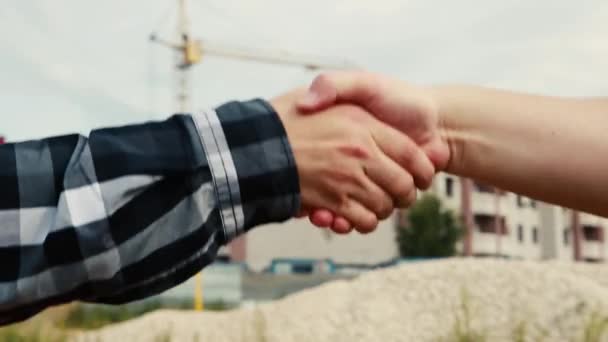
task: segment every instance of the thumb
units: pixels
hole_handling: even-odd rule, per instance
[[[376,96],[379,90],[377,86],[378,81],[376,76],[368,72],[352,71],[341,72],[325,73],[318,76],[314,79],[306,94],[297,101],[297,108],[302,111],[318,111],[340,102],[346,102],[358,105],[364,107]]]
[[[297,102],[297,108],[300,110],[310,112],[324,109],[330,106],[336,102],[338,93],[332,78],[327,75],[320,75],[315,78],[307,91]]]

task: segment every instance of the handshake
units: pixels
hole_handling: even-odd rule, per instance
[[[337,233],[346,234],[354,229],[361,233],[369,233],[375,229],[379,220],[389,217],[395,208],[406,208],[415,201],[417,189],[428,189],[436,173],[447,169],[453,156],[442,122],[439,104],[432,90],[413,86],[383,76],[362,72],[336,72],[318,76],[308,90],[299,89],[283,95],[270,101],[283,123],[294,155],[299,176],[302,203],[300,216],[308,216],[313,224],[320,227],[328,227]]]

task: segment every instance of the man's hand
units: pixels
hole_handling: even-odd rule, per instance
[[[372,113],[375,117],[409,136],[432,162],[436,171],[446,170],[450,159],[450,149],[446,140],[442,137],[438,104],[431,91],[409,85],[397,80],[365,72],[337,72],[319,75],[313,82],[307,94],[298,101],[298,109],[311,113],[324,109],[336,104],[347,103],[359,106]],[[324,210],[316,210],[309,213],[311,222],[319,227],[343,226],[347,225],[345,218],[337,217],[330,211]],[[414,176],[415,184],[420,188],[424,189],[430,186],[431,179],[417,171],[413,164],[404,165]],[[410,162],[415,163],[418,154],[410,148]]]
[[[433,164],[423,155],[413,156],[408,152],[417,150],[415,143],[405,135],[391,127],[384,124],[362,109],[351,105],[339,105],[323,111],[322,115],[303,115],[296,107],[296,100],[304,95],[305,90],[299,90],[274,99],[271,103],[282,120],[295,157],[300,179],[303,209],[316,208],[325,208],[342,217],[345,224],[334,227],[334,231],[347,234],[354,226],[359,232],[366,233],[376,228],[379,219],[384,219],[390,215],[395,206],[402,207],[408,206],[415,200],[416,190],[412,176],[404,170],[403,164],[410,164],[422,174],[428,175],[424,181],[428,183],[434,174]]]

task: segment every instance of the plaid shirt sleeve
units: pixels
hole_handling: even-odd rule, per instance
[[[213,260],[220,246],[257,225],[283,221],[293,216],[299,208],[299,188],[294,159],[280,120],[270,105],[262,100],[233,102],[193,115],[176,115],[165,121],[91,131],[89,137],[74,135],[10,144],[0,146],[0,325],[26,319],[49,306],[76,300],[111,304],[124,303],[159,293],[188,279]]]

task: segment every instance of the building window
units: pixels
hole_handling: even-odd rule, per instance
[[[292,272],[298,274],[312,274],[314,269],[312,264],[310,263],[298,263],[292,266]]]
[[[517,195],[517,205],[519,208],[523,208],[524,207],[523,198],[521,195]]]
[[[474,221],[478,228],[480,232],[485,233],[496,233],[495,218],[496,217],[492,215],[478,214],[474,216]],[[502,235],[508,235],[508,230],[506,226],[506,220],[503,215],[499,220],[498,232]]]
[[[530,205],[532,208],[536,208],[536,201],[534,200],[530,200]]]
[[[493,193],[495,192],[495,188],[491,186],[475,181],[474,184],[476,190],[480,192],[487,193]]]
[[[568,246],[567,245],[569,244],[569,240],[570,230],[569,228],[565,228],[563,231],[563,237],[564,245]]]
[[[584,239],[587,241],[602,241],[602,235],[601,228],[597,226],[585,225],[582,227]]]
[[[518,240],[521,244],[522,243],[524,242],[524,236],[523,227],[520,223],[518,226],[517,234]]]
[[[448,176],[445,180],[446,192],[446,196],[451,198],[453,195],[453,188],[454,182],[453,178],[449,177]]]
[[[538,230],[535,226],[532,231],[532,239],[534,244],[537,244],[538,242]]]

